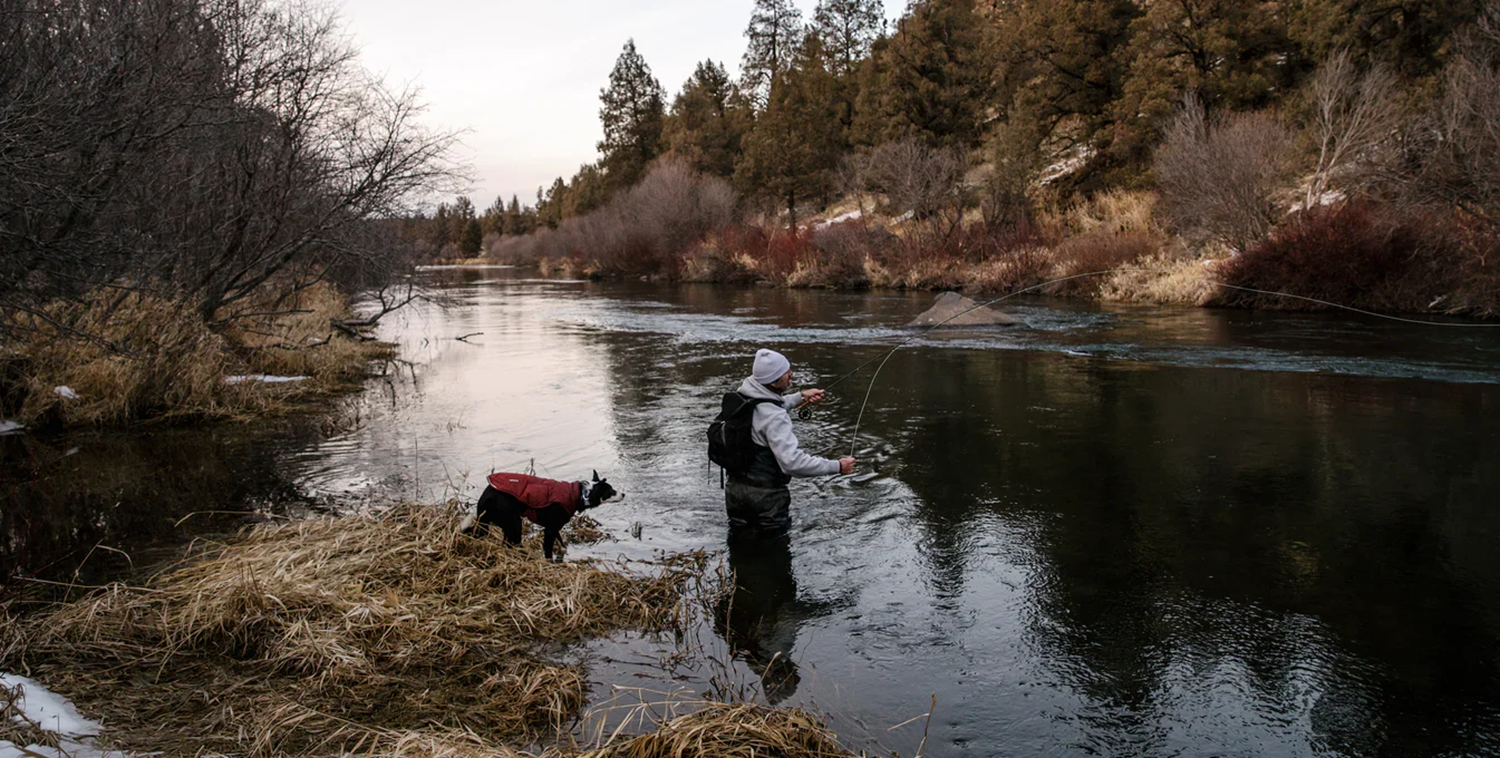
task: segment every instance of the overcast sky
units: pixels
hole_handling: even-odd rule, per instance
[[[708,57],[725,64],[736,77],[753,0],[492,0],[342,0],[341,13],[369,69],[385,76],[390,85],[416,84],[429,106],[426,122],[434,126],[467,130],[461,156],[471,164],[475,175],[470,197],[481,212],[498,196],[519,195],[523,204],[534,203],[537,186],[550,184],[559,175],[569,179],[581,164],[597,160],[596,144],[601,137],[598,96],[627,38],[631,37],[668,94],[668,104],[698,63]],[[885,0],[887,18],[895,19],[905,7],[905,0]],[[817,0],[794,0],[809,20]]]

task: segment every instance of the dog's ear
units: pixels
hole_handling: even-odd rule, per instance
[[[592,482],[599,482],[600,480],[597,470],[593,470],[592,475]]]

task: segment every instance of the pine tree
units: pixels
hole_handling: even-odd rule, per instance
[[[428,229],[428,239],[436,251],[440,251],[452,241],[452,216],[449,206],[445,203],[440,203],[433,217],[429,222]]]
[[[601,105],[600,116],[605,137],[598,145],[610,192],[633,186],[644,175],[647,165],[661,153],[664,112],[664,91],[631,40],[627,41],[611,73],[609,86],[600,92]]]
[[[819,38],[810,33],[805,38],[793,67],[777,78],[770,91],[766,107],[745,139],[745,150],[736,174],[737,180],[750,192],[774,199],[787,209],[791,224],[795,227],[798,204],[812,198],[827,199],[831,189],[832,174],[841,155],[842,130],[831,98],[835,80],[827,68]]]
[[[741,141],[749,126],[749,110],[723,66],[709,59],[700,64],[675,99],[664,129],[665,140],[671,153],[699,172],[727,178],[732,175],[741,152]]]
[[[470,217],[465,223],[457,243],[459,252],[466,257],[472,257],[478,253],[482,245],[483,233],[479,219]]]
[[[758,105],[764,105],[774,82],[792,63],[804,34],[800,10],[789,0],[756,0],[755,8],[745,32],[748,42],[741,64],[742,90]]]
[[[458,196],[449,211],[450,230],[448,234],[448,240],[456,244],[461,242],[467,226],[470,221],[475,219],[475,210],[472,202],[467,196]]]
[[[1271,105],[1280,94],[1294,89],[1305,72],[1296,64],[1300,56],[1288,33],[1281,0],[1177,0],[1147,4],[1145,14],[1133,21],[1129,68],[1119,97],[1114,104],[1115,138],[1111,146],[1116,161],[1132,166],[1145,166],[1162,126],[1185,92],[1194,91],[1209,110],[1255,110]]]
[[[1051,0],[1027,0],[1002,7],[991,27],[1000,70],[994,102],[1004,122],[994,129],[991,147],[1007,154],[1010,162],[1032,163],[1047,158],[1041,153],[1043,144],[1080,146],[1097,156],[1107,153],[1115,116],[1114,103],[1121,95],[1127,69],[1133,21],[1145,11],[1137,0],[1079,0],[1062,4]],[[1070,187],[1096,180],[1099,170],[1107,168],[1107,161],[1094,160],[1068,178]]]
[[[830,71],[837,77],[843,79],[855,76],[863,59],[869,54],[871,46],[884,32],[884,12],[881,0],[820,0],[814,12],[814,26],[822,42]]]
[[[814,15],[814,27],[822,43],[828,63],[828,68],[835,78],[834,98],[838,115],[843,129],[842,142],[846,146],[852,142],[857,101],[860,88],[859,74],[862,64],[869,55],[873,44],[881,37],[885,26],[883,6],[880,0],[820,0]]]
[[[498,234],[505,234],[505,202],[502,196],[497,195],[494,201],[484,212],[481,218],[482,224],[482,232]]]
[[[1482,0],[1397,0],[1375,3],[1364,0],[1296,0],[1288,4],[1288,32],[1302,50],[1304,58],[1314,64],[1322,63],[1340,50],[1347,50],[1358,59],[1369,59],[1381,62],[1409,78],[1427,76],[1438,71],[1447,59],[1453,32],[1479,17]]]
[[[986,50],[983,25],[975,10],[973,0],[922,0],[912,4],[885,51],[887,66],[886,96],[883,103],[887,120],[885,138],[892,141],[913,136],[931,145],[973,147],[982,138],[991,91],[994,66]]]
[[[505,211],[504,218],[504,225],[502,233],[508,235],[524,234],[525,230],[522,228],[523,220],[523,213],[517,197],[514,193],[512,198]]]

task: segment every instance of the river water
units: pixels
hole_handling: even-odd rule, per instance
[[[1003,330],[939,330],[898,351],[871,386],[872,366],[838,387],[796,428],[805,448],[835,457],[856,450],[862,475],[795,482],[791,538],[724,551],[742,581],[731,614],[704,621],[699,634],[728,660],[667,660],[670,644],[627,636],[574,652],[590,667],[596,701],[709,691],[727,676],[770,703],[815,706],[854,747],[914,754],[937,756],[1455,756],[1500,752],[1500,330],[1424,327],[1356,317],[1115,306],[1029,299],[1004,304],[1027,325]],[[787,353],[802,387],[822,386],[908,336],[900,326],[931,304],[931,293],[861,293],[531,279],[514,269],[433,269],[422,274],[451,302],[407,309],[382,327],[404,357],[343,408],[338,428],[305,421],[245,427],[0,438],[5,470],[0,573],[99,582],[179,550],[193,535],[237,529],[246,511],[296,515],[392,496],[473,497],[493,469],[583,479],[595,468],[628,497],[593,513],[620,539],[569,556],[648,558],[660,550],[726,549],[720,476],[707,465],[702,431],[761,345]]]

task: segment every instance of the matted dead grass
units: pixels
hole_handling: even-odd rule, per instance
[[[268,314],[254,319],[231,319],[221,328],[212,328],[189,304],[141,290],[116,297],[93,297],[82,303],[57,301],[35,313],[13,313],[7,326],[14,339],[0,346],[0,362],[6,385],[0,387],[0,410],[29,426],[62,425],[121,425],[149,419],[252,419],[293,409],[299,399],[315,398],[347,390],[368,373],[371,361],[393,354],[393,346],[380,342],[356,340],[332,328],[332,321],[349,317],[349,300],[330,285],[318,284],[276,301],[247,304]],[[225,377],[258,374],[310,377],[305,381],[280,383],[228,382]]]
[[[681,623],[683,584],[705,568],[702,553],[663,558],[646,574],[608,563],[545,563],[533,540],[518,550],[498,539],[457,537],[457,508],[402,506],[383,513],[258,526],[229,544],[201,548],[183,564],[154,576],[142,586],[110,585],[76,600],[11,620],[0,633],[0,668],[27,673],[105,721],[107,738],[116,748],[184,755],[208,751],[252,755],[383,754],[515,754],[504,741],[548,739],[577,717],[586,697],[583,671],[556,660],[563,645],[625,629],[669,630]]]
[[[655,731],[626,739],[614,741],[602,747],[582,753],[578,758],[757,758],[773,756],[788,758],[844,758],[857,755],[845,748],[817,715],[797,708],[775,708],[749,703],[707,703],[698,711],[663,722]]]

